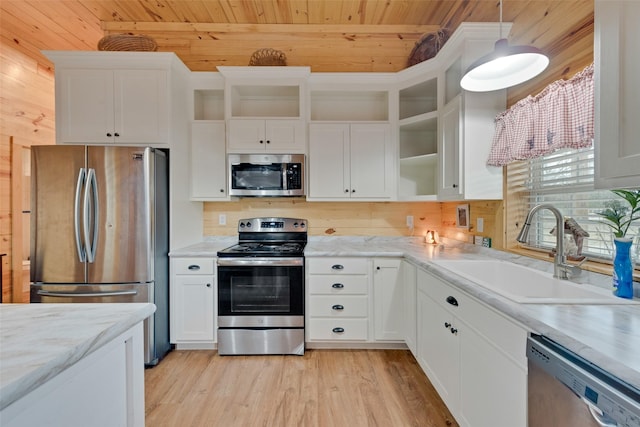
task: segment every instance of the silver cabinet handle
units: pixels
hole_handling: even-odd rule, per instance
[[[342,305],[337,304],[332,306],[332,309],[338,311],[344,310],[344,306]]]
[[[199,269],[202,268],[198,265],[189,265],[188,268],[188,270],[193,271],[201,270]]]
[[[330,267],[334,270],[340,270],[344,269],[344,266],[342,265],[337,264]]]

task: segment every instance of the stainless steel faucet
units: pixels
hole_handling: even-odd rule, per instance
[[[559,210],[550,204],[541,204],[533,207],[528,213],[523,226],[516,240],[521,243],[526,243],[533,215],[540,210],[547,209],[553,213],[556,219],[556,251],[554,259],[554,272],[553,277],[564,280],[568,280],[570,275],[576,276],[580,274],[581,270],[578,266],[573,266],[566,263],[566,257],[564,253],[564,220],[563,216]]]

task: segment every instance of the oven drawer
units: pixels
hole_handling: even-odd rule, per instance
[[[347,319],[342,318],[330,319],[323,318],[321,319],[311,318],[308,323],[307,327],[309,340],[329,340],[333,341],[340,340],[350,341],[361,340],[367,340],[368,336],[368,319],[355,319],[351,318]]]
[[[308,308],[310,317],[367,317],[368,313],[368,298],[365,296],[340,295],[342,296],[314,296],[310,298],[310,303]]]
[[[307,258],[307,267],[310,274],[334,274],[339,275],[362,274],[368,274],[368,258]]]
[[[173,258],[172,263],[173,269],[172,274],[188,274],[209,275],[213,275],[215,270],[215,260],[211,258],[194,257],[192,258]]]
[[[368,294],[368,276],[364,275],[310,275],[309,278],[308,285],[309,293],[312,294],[336,295],[343,294]]]

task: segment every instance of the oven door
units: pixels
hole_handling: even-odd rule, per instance
[[[218,258],[218,327],[223,328],[304,327],[304,258],[260,258],[246,257],[244,258]]]

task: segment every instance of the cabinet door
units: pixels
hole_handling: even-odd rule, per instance
[[[451,328],[457,329],[457,321],[454,316],[443,308],[424,293],[417,291],[418,341],[418,361],[436,390],[452,413],[457,415],[460,390],[460,382],[459,363],[460,359],[459,344],[459,331],[455,334],[451,332]]]
[[[191,126],[191,199],[196,200],[223,199],[227,197],[226,175],[225,127],[224,122],[195,121]]]
[[[304,129],[305,129],[304,123],[299,120],[266,120],[265,125],[265,132],[266,136],[265,147],[266,151],[282,153],[305,153],[306,141]]]
[[[172,342],[187,341],[214,341],[214,334],[215,330],[214,323],[215,319],[214,306],[214,277],[209,275],[174,275],[172,284],[174,288],[171,314],[174,318],[174,326]]]
[[[404,323],[404,308],[403,287],[400,278],[400,266],[401,260],[395,259],[376,259],[374,262],[373,281],[374,297],[374,327],[376,340],[404,340],[404,334],[403,327]]]
[[[640,3],[633,1],[608,1],[596,0],[595,5],[595,43],[594,48],[595,70],[595,188],[609,189],[624,187],[640,187],[640,122],[637,115],[640,110],[640,84],[637,79],[640,74],[640,58],[637,53],[637,42],[640,38]]]
[[[461,163],[461,159],[460,144],[462,139],[461,96],[459,95],[444,107],[441,117],[442,129],[440,142],[440,146],[438,151],[440,168],[439,173],[439,183],[438,196],[442,199],[458,199],[462,196]]]
[[[392,197],[395,170],[393,158],[394,154],[390,136],[390,126],[386,124],[367,124],[357,125],[353,124],[350,129],[350,166],[351,198],[388,198]]]
[[[311,124],[309,128],[310,137],[309,150],[309,198],[349,198],[351,190],[349,176],[349,125],[343,124]]]
[[[56,131],[58,143],[106,143],[113,142],[114,122],[114,101],[113,92],[114,88],[113,71],[109,70],[74,69],[61,69],[56,72]]]
[[[114,132],[114,142],[121,144],[137,143],[139,144],[158,143],[169,144],[169,90],[167,72],[163,70],[119,70],[114,72],[114,115],[115,119]]]
[[[469,427],[480,426],[527,426],[527,373],[525,368],[518,366],[513,360],[506,356],[484,337],[472,329],[469,325],[463,324],[464,334],[460,342],[460,410],[458,418],[460,425]],[[486,389],[492,390],[489,394]]]
[[[417,306],[416,301],[416,272],[417,270],[415,266],[403,260],[401,266],[401,270],[400,274],[402,282],[404,303],[400,311],[403,313],[404,319],[402,327],[404,332],[404,339],[408,347],[414,356],[416,356],[417,345],[416,330],[416,326],[417,322],[416,313]]]
[[[228,151],[236,153],[252,153],[264,151],[266,138],[265,131],[265,120],[237,119],[232,119],[228,121]]]

